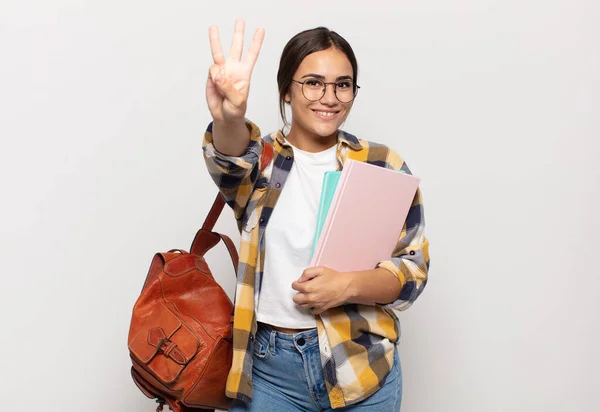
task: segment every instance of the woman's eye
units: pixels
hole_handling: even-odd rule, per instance
[[[345,89],[350,88],[352,87],[352,83],[349,81],[345,81],[337,83],[337,87],[341,89]]]
[[[321,82],[318,80],[312,79],[310,79],[306,81],[306,84],[312,87],[322,87],[322,82]]]

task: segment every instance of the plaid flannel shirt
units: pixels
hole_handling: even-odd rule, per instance
[[[226,396],[248,402],[252,395],[253,340],[257,329],[255,310],[258,300],[263,272],[265,252],[265,229],[293,163],[293,151],[280,130],[263,138],[257,126],[247,120],[251,138],[245,153],[238,157],[225,156],[214,148],[212,134],[212,123],[208,126],[203,143],[203,154],[209,173],[233,211],[241,234],[240,256],[234,305],[233,360],[226,387]],[[429,265],[428,241],[424,236],[424,216],[420,188],[415,197],[396,247],[390,259],[379,263],[377,267],[384,268],[395,274],[402,286],[398,299],[387,305],[369,305],[349,304],[329,309],[316,317],[323,373],[332,408],[339,408],[362,401],[377,391],[383,384],[393,365],[395,345],[399,338],[400,330],[398,318],[395,311],[407,309],[418,297],[426,285]],[[410,173],[406,164],[399,155],[384,145],[357,139],[352,135],[339,130],[337,148],[338,170],[341,170],[347,158]],[[273,146],[273,160],[262,172],[259,166],[265,140]],[[386,188],[381,188],[384,196]]]

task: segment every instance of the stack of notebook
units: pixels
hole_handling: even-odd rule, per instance
[[[327,172],[324,177],[317,222],[311,266],[325,266],[338,271],[357,271],[374,269],[379,262],[390,258],[400,235],[421,179],[408,174],[358,161],[348,160],[341,172]]]

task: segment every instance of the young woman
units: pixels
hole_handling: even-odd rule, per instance
[[[210,68],[206,91],[207,101],[213,120],[205,134],[203,150],[208,170],[233,211],[241,232],[240,258],[235,303],[233,364],[227,382],[227,395],[235,400],[230,411],[323,411],[332,409],[350,411],[399,411],[402,385],[400,365],[395,345],[399,338],[399,322],[394,310],[406,309],[421,293],[426,283],[429,263],[428,242],[423,233],[424,223],[421,195],[418,191],[392,257],[368,271],[340,273],[326,267],[309,267],[323,172],[340,169],[348,158],[392,169],[409,171],[404,161],[393,151],[383,145],[357,138],[339,129],[349,114],[358,91],[356,58],[349,44],[338,34],[325,28],[304,31],[293,37],[283,49],[277,78],[282,118],[286,124],[285,105],[291,108],[291,123],[287,134],[280,130],[263,138],[257,126],[245,119],[251,74],[265,36],[262,28],[256,31],[246,56],[242,59],[244,21],[236,23],[231,50],[227,59],[221,50],[217,27],[210,27],[209,33],[214,65]],[[273,159],[263,171],[260,167],[267,142],[273,149]],[[386,202],[386,187],[381,187],[381,201]]]

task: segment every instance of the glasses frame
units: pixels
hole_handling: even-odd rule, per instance
[[[345,102],[339,99],[337,95],[337,84],[341,81],[331,82],[325,82],[320,79],[308,79],[303,81],[299,81],[294,79],[291,80],[301,85],[302,94],[307,100],[311,102],[315,102],[321,100],[325,96],[327,85],[333,85],[334,89],[334,94],[337,100],[341,103],[345,103],[345,104],[353,102],[358,94],[360,86],[355,83],[354,88],[353,98],[349,101]],[[309,99],[306,95],[304,91],[304,84],[310,80],[314,81],[315,80],[319,81],[323,83],[322,95],[316,100]]]

